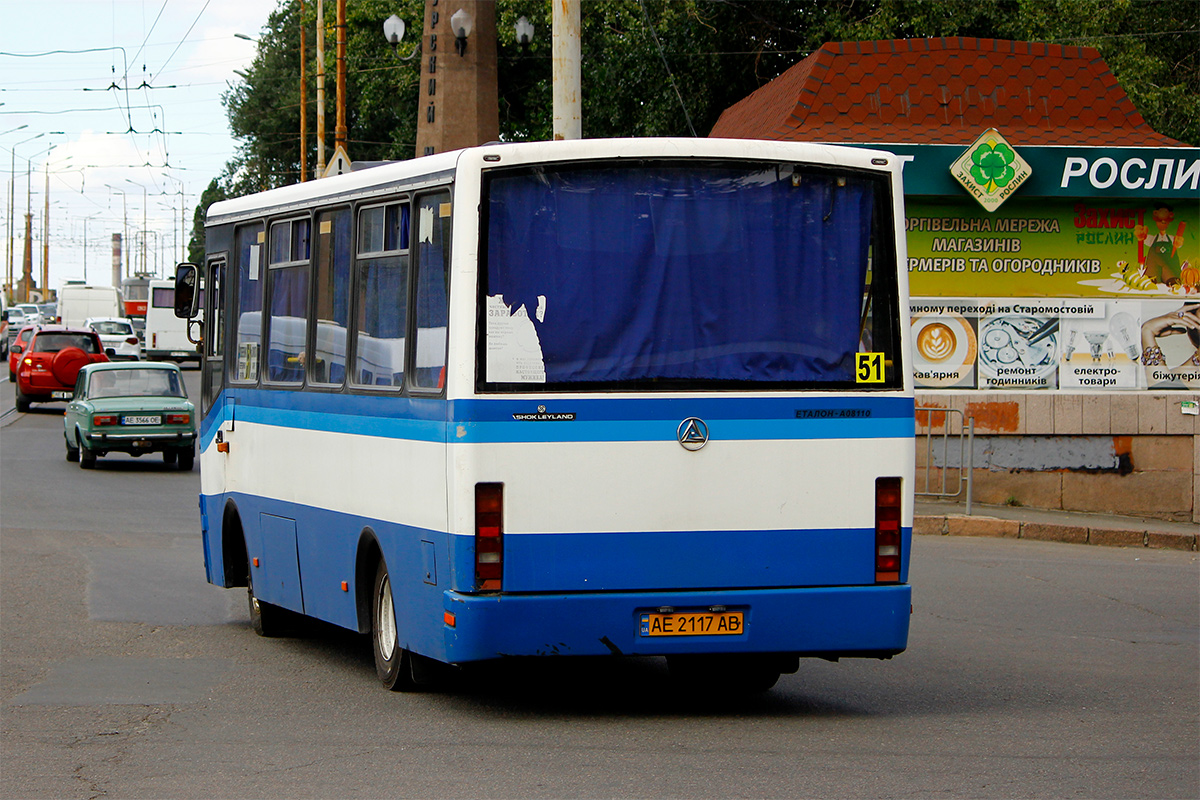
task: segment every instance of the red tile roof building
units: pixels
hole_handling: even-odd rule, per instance
[[[975,38],[925,39],[828,43],[771,82],[724,111],[711,132],[712,137],[831,142],[942,144],[970,144],[984,129],[995,128],[1014,146],[1058,145],[1124,147],[1178,147],[1184,144],[1151,130],[1094,48]]]

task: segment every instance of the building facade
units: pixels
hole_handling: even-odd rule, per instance
[[[789,139],[878,147],[906,158],[905,194],[913,336],[912,362],[919,406],[960,410],[975,421],[974,500],[1057,509],[1121,513],[1200,523],[1200,150],[1156,133],[1144,122],[1095,49],[949,37],[944,39],[830,43],[725,112],[710,134],[715,137]]]

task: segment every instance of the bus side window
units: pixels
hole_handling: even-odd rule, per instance
[[[400,387],[403,382],[405,358],[408,300],[409,246],[409,205],[405,202],[360,209],[356,287],[356,317],[352,384],[367,387]]]
[[[269,315],[267,329],[266,380],[277,383],[298,384],[303,383],[307,337],[307,321],[309,288],[310,220],[305,217],[271,224],[271,257],[267,287]]]
[[[352,259],[351,211],[347,208],[318,213],[313,265],[313,275],[316,293],[316,328],[314,336],[313,357],[309,364],[309,380],[315,384],[342,385],[346,375]]]
[[[266,270],[265,247],[265,231],[260,223],[238,228],[235,234],[235,272],[236,278],[234,303],[235,346],[233,354],[234,363],[230,372],[230,381],[256,383],[258,378],[262,331],[263,276]]]
[[[448,314],[448,287],[450,238],[452,217],[451,197],[449,193],[438,193],[421,197],[417,206],[417,214],[415,324],[415,341],[412,366],[411,384],[415,389],[439,391],[443,388],[446,359]]]

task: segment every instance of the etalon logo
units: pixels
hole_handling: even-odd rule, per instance
[[[703,448],[709,438],[708,427],[704,421],[695,417],[689,417],[681,422],[677,429],[677,437],[679,442],[686,450],[695,451]]]
[[[954,178],[967,189],[987,211],[995,211],[1032,173],[1031,167],[995,129],[989,129],[967,148],[964,152],[951,166],[951,172]]]

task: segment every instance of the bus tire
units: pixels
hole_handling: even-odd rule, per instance
[[[289,612],[285,609],[259,600],[255,595],[253,586],[252,567],[248,562],[247,569],[247,587],[249,612],[251,624],[256,634],[263,637],[272,638],[286,635],[289,631]]]
[[[381,559],[377,565],[372,594],[371,639],[377,675],[386,688],[393,691],[413,691],[418,689],[413,677],[410,653],[400,646],[392,591],[386,563]]]

